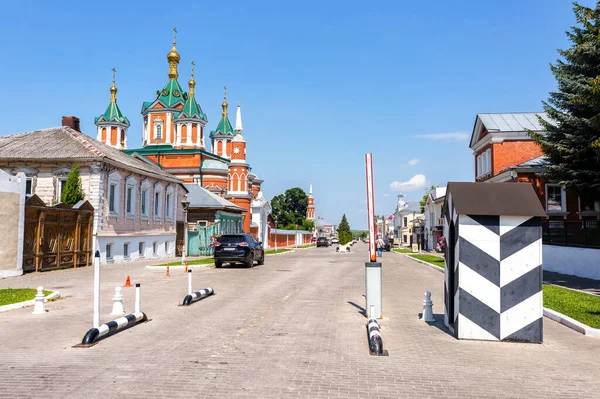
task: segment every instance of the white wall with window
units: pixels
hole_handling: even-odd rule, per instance
[[[152,186],[148,179],[143,180],[141,185],[140,200],[140,219],[148,219],[150,215],[150,194]]]
[[[487,149],[481,153],[476,157],[477,167],[477,171],[476,176],[479,177],[483,176],[487,174],[492,173],[492,160],[491,149]]]
[[[116,216],[120,215],[121,181],[122,177],[118,170],[115,170],[110,173],[108,177],[107,192],[107,200],[109,216]]]

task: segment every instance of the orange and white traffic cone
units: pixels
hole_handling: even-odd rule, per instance
[[[170,272],[169,265],[167,265],[167,269],[165,277],[170,277]]]
[[[132,287],[130,279],[130,276],[127,276],[126,282],[124,286],[125,287]]]

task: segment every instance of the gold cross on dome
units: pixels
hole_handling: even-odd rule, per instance
[[[176,43],[176,39],[177,31],[176,27],[173,28],[174,34],[174,38],[173,42],[174,44]]]
[[[116,68],[113,68],[111,69],[113,73],[113,79],[112,77],[113,84],[115,83],[116,73]]]
[[[193,78],[194,74],[195,66],[195,62],[193,61],[191,62],[192,66],[192,70],[191,75]]]
[[[224,90],[224,99],[226,99],[227,89],[227,87],[225,86],[223,86]]]

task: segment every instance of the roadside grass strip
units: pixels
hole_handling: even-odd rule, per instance
[[[197,259],[193,260],[188,260],[188,265],[200,265],[213,264],[214,262],[214,258],[210,257],[210,258]],[[186,265],[181,263],[181,261],[175,261],[177,262],[172,262],[163,264],[155,265],[158,266],[180,266],[184,267]]]
[[[394,252],[404,254],[409,254],[413,252],[409,249],[393,249]]]
[[[600,328],[600,297],[598,296],[572,290],[549,284],[543,284],[543,298],[544,306],[557,312],[561,313],[586,325],[596,329]]]
[[[429,263],[439,267],[444,268],[445,264],[444,258],[433,255],[421,254],[412,254],[414,255],[409,255],[409,257]]]
[[[23,288],[15,289],[10,288],[6,289],[0,289],[0,306],[23,302],[33,300],[37,294],[37,290],[32,288]],[[45,296],[51,295],[52,291],[44,290],[43,292]]]

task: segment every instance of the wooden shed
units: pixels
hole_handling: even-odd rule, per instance
[[[542,241],[541,218],[546,216],[531,183],[476,183],[450,182],[448,186],[442,213],[445,219],[444,234],[447,243],[444,287],[445,323],[458,339],[542,342],[543,338],[542,263]]]

